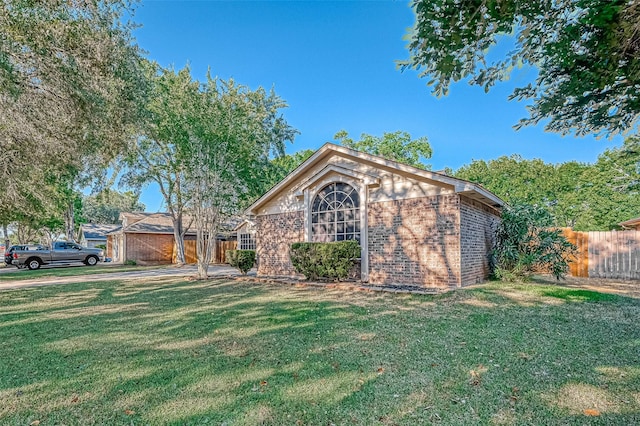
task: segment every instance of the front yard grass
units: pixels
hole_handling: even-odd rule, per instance
[[[43,266],[42,269],[34,270],[23,269],[19,271],[16,267],[9,265],[5,266],[15,270],[11,272],[4,272],[0,274],[0,281],[19,281],[45,277],[65,277],[85,275],[90,275],[115,272],[124,272],[140,270],[153,269],[167,267],[167,265],[151,266],[119,265],[121,264],[105,264],[101,263],[95,266],[86,266],[79,263],[68,266]]]
[[[551,286],[493,283],[438,296],[399,295],[254,284],[228,280],[182,281],[155,278],[149,281],[80,283],[0,292],[0,424],[20,425],[83,424],[349,425],[484,424],[640,424],[640,299]]]

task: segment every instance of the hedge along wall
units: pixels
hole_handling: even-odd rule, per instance
[[[293,265],[297,272],[304,275],[307,279],[314,280],[318,279],[341,280],[348,278],[361,252],[361,248],[357,241],[352,240],[350,241],[330,242],[326,243],[314,242],[309,242],[293,243],[291,246],[291,260]]]

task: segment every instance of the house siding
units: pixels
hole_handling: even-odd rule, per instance
[[[481,282],[487,278],[491,272],[489,259],[495,238],[495,229],[501,220],[496,211],[478,202],[465,197],[461,197],[460,209],[461,247],[461,276],[463,285],[468,285]]]
[[[123,259],[124,262],[128,259],[133,259],[142,264],[147,263],[171,263],[172,261],[174,240],[173,235],[157,234],[132,234],[127,234],[126,240],[126,255],[127,259]]]
[[[257,265],[257,274],[263,276],[295,276],[297,275],[290,261],[290,244],[296,242],[300,242],[304,240],[304,220],[303,211],[292,212],[259,216],[256,221],[256,233],[259,237],[256,242]]]
[[[369,265],[369,282],[373,284],[388,285],[405,285],[434,288],[456,287],[461,285],[460,267],[460,196],[453,194],[383,202],[370,203],[368,207]]]

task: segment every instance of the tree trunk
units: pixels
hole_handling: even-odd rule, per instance
[[[209,266],[207,262],[202,262],[201,259],[198,259],[197,266],[197,272],[198,270],[197,278],[202,280],[203,279],[207,279],[208,277],[208,266]]]
[[[176,262],[179,266],[183,266],[186,262],[185,256],[184,235],[182,228],[182,214],[179,214],[177,217],[172,219],[174,228],[174,238],[176,246]]]
[[[65,229],[66,237],[68,241],[75,242],[75,218],[74,205],[73,201],[70,201],[67,209],[65,212]]]
[[[197,277],[199,279],[208,279],[208,272],[209,262],[207,261],[208,249],[208,242],[205,236],[205,231],[203,226],[203,222],[201,218],[196,220],[196,229],[197,235],[196,239],[197,251],[197,268],[198,272]]]
[[[10,246],[10,241],[8,235],[8,226],[5,222],[3,225],[2,223],[2,227],[4,239],[5,249],[8,250]]]

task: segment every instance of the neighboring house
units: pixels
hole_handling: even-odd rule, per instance
[[[99,245],[107,245],[107,234],[117,229],[121,225],[113,224],[83,224],[80,228],[80,239],[79,243],[83,246],[89,248],[95,248]]]
[[[258,276],[295,275],[289,256],[290,243],[302,241],[335,241],[355,239],[361,244],[361,281],[379,285],[403,285],[436,288],[457,287],[483,281],[490,274],[489,255],[493,243],[495,226],[499,223],[501,209],[505,204],[500,198],[478,185],[442,174],[423,170],[332,144],[326,144],[311,157],[247,209],[246,213],[255,224]]]
[[[625,229],[638,230],[640,230],[640,217],[632,219],[619,223],[619,225]]]
[[[175,250],[174,229],[170,213],[121,213],[119,219],[123,224],[107,235],[107,255],[112,258],[113,262],[122,263],[128,260],[135,260],[138,264],[163,263],[173,263],[175,256]],[[189,230],[185,236],[185,242],[189,240],[195,240],[195,231]],[[187,263],[194,263],[195,259],[187,259]],[[189,222],[183,225],[188,226]]]
[[[177,247],[175,243],[173,222],[170,213],[121,213],[119,218],[122,222],[122,225],[107,235],[107,256],[111,257],[113,262],[123,263],[128,260],[133,260],[140,264],[152,264],[175,263]],[[187,231],[184,238],[186,263],[195,263],[197,259],[196,250],[196,233],[189,217],[185,216],[183,220],[183,226],[188,227],[192,225]],[[235,233],[226,232],[216,236],[218,243],[217,258],[212,260],[219,263],[224,263],[224,249],[235,249]],[[232,229],[236,222],[225,223],[226,229]]]

